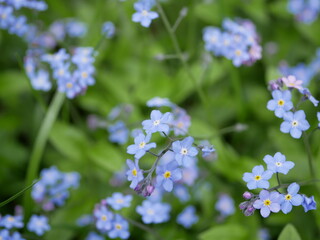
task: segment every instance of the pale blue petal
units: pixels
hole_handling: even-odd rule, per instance
[[[292,209],[292,204],[288,201],[284,201],[281,206],[281,208],[282,212],[286,214],[290,212]]]
[[[292,129],[291,127],[290,134],[293,138],[299,139],[301,137],[302,133],[302,131],[296,127],[293,127]]]
[[[263,218],[264,217],[265,218],[269,216],[270,214],[270,209],[269,208],[264,206],[264,207],[261,208],[260,212]]]
[[[282,123],[280,127],[280,131],[284,133],[289,133],[291,128],[291,123],[286,121]]]

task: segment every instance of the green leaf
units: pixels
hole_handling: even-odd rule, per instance
[[[247,232],[242,226],[235,224],[228,224],[226,225],[216,226],[200,234],[199,237],[200,240],[211,240],[215,239],[224,240],[236,239],[238,240],[247,239]]]
[[[301,238],[295,227],[291,224],[287,224],[284,228],[280,234],[278,238],[278,240],[301,240]]]

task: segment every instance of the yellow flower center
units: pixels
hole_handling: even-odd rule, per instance
[[[213,37],[211,38],[210,39],[211,43],[215,43],[217,39],[215,38],[217,37]]]
[[[135,176],[137,176],[137,171],[135,167],[132,171],[132,175]]]
[[[279,101],[278,99],[278,104],[279,106],[283,106],[285,102],[283,101],[285,100],[280,99]]]
[[[152,209],[148,209],[147,212],[149,215],[153,215],[154,214],[154,210]]]
[[[106,221],[107,220],[107,216],[106,215],[102,215],[101,218],[102,221]]]
[[[259,175],[257,175],[253,178],[257,181],[261,180],[261,176]]]
[[[240,50],[236,50],[235,53],[238,57],[239,56],[242,54],[242,51]]]
[[[115,201],[119,204],[120,204],[124,202],[123,199],[118,199]]]
[[[5,14],[3,14],[1,15],[2,19],[6,19],[7,17],[7,15]]]
[[[118,224],[116,224],[115,227],[116,229],[121,230],[122,229],[122,225]]]
[[[288,193],[285,197],[285,200],[291,200],[292,198],[293,197],[289,194]]]
[[[267,200],[263,200],[265,201],[263,202],[265,206],[267,206],[271,205],[271,201],[269,199],[265,199]]]
[[[73,84],[72,83],[68,83],[66,84],[67,88],[72,88]]]
[[[169,178],[171,176],[171,172],[170,171],[167,171],[163,174],[164,178],[168,179],[166,178]]]
[[[185,148],[182,148],[180,152],[181,154],[186,155],[188,152],[189,151]]]
[[[183,122],[179,122],[177,125],[178,128],[183,128],[184,124]]]
[[[299,126],[298,125],[298,121],[294,120],[295,121],[291,121],[293,122],[291,123],[293,127]]]
[[[86,72],[82,72],[81,76],[84,78],[87,78],[88,77],[88,73]]]
[[[143,16],[147,16],[148,15],[148,11],[147,10],[143,10],[142,13]]]
[[[14,220],[14,218],[12,217],[8,217],[8,221],[11,222],[15,221]]]
[[[58,74],[61,76],[65,75],[64,74],[64,70],[62,69],[60,70],[59,70]]]
[[[143,147],[147,144],[144,142],[140,142],[139,147],[140,148],[145,148]]]

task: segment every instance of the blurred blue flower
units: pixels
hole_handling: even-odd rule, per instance
[[[259,194],[259,199],[258,199],[254,202],[253,207],[260,210],[261,215],[265,218],[269,216],[270,214],[270,212],[275,212],[275,213],[280,211],[280,205],[282,201],[282,197],[279,193],[274,191],[272,192],[270,192],[266,190],[262,190]]]
[[[129,227],[128,222],[119,215],[117,214],[115,217],[115,218],[112,223],[112,228],[108,233],[108,237],[112,239],[117,238],[125,239],[129,238],[130,234],[128,230]]]
[[[302,131],[306,131],[310,126],[306,118],[305,114],[303,110],[300,110],[294,113],[290,112],[285,113],[283,117],[284,121],[281,125],[280,127],[280,131],[284,133],[290,133],[290,134],[292,137],[297,139],[301,137],[302,133]]]
[[[142,0],[143,1],[139,1],[134,4],[134,7],[137,12],[132,15],[132,21],[135,22],[140,22],[142,26],[147,27],[149,27],[153,19],[155,19],[159,17],[158,13],[156,12],[151,11],[152,5],[151,3],[150,5],[150,1]]]
[[[102,34],[107,38],[112,38],[115,34],[115,25],[110,21],[106,21],[108,22],[104,22],[102,26]]]
[[[158,110],[153,110],[151,113],[150,118],[152,119],[148,120],[145,120],[142,122],[143,128],[147,133],[148,134],[154,133],[157,132],[163,132],[167,134],[168,134],[169,130],[170,129],[168,124],[171,124],[172,114],[168,112],[164,114],[163,114]]]
[[[78,218],[76,222],[78,226],[82,227],[87,226],[92,224],[94,220],[93,216],[90,214],[85,214]]]
[[[305,195],[303,195],[303,200],[302,205],[304,209],[305,213],[306,212],[310,210],[316,210],[316,203],[314,199],[314,196],[308,197]]]
[[[190,228],[193,224],[197,223],[199,219],[197,215],[196,214],[196,210],[194,206],[187,206],[177,217],[177,223],[185,227],[186,228]]]
[[[0,28],[3,29],[8,29],[13,22],[15,21],[15,17],[13,15],[13,8],[9,6],[6,6],[0,5],[0,20],[1,18],[0,24]]]
[[[169,107],[173,107],[175,105],[167,98],[155,97],[151,99],[145,104],[149,107],[161,107],[165,106]]]
[[[14,34],[20,37],[24,36],[28,30],[29,26],[27,23],[27,20],[25,16],[19,16],[18,18],[17,16],[11,24],[8,30],[9,30],[9,33]]]
[[[157,202],[152,202],[148,200],[144,200],[146,201],[143,201],[141,206],[137,206],[136,211],[142,216],[142,220],[145,224],[156,223],[160,223],[168,221],[170,218],[169,213],[171,209],[170,205],[165,203]]]
[[[235,212],[234,201],[228,194],[220,194],[217,202],[215,205],[216,210],[220,212],[220,214],[224,217],[232,215]]]
[[[109,140],[112,142],[120,144],[124,144],[127,142],[129,135],[129,131],[127,127],[123,121],[118,121],[114,124],[109,126],[108,129],[110,135],[109,136]]]
[[[132,181],[130,185],[130,188],[134,189],[138,184],[139,182],[143,180],[144,177],[143,176],[142,170],[140,169],[138,165],[138,161],[136,159],[135,163],[131,160],[127,159],[127,164],[129,168],[129,169],[126,174],[129,181]]]
[[[49,74],[47,71],[40,69],[37,73],[31,74],[29,76],[31,83],[32,87],[36,90],[49,91],[52,87],[52,85],[49,79]]]
[[[194,141],[194,139],[190,136],[188,137],[187,137],[181,141],[177,141],[173,142],[172,147],[172,149],[175,154],[175,158],[179,165],[184,165],[182,166],[188,167],[190,166],[192,162],[194,157],[198,154],[198,150],[194,147],[192,146]]]
[[[247,186],[250,190],[258,188],[267,188],[269,187],[269,183],[268,181],[272,176],[273,172],[269,170],[264,171],[264,169],[262,165],[258,165],[260,166],[255,166],[252,171],[252,173],[247,173],[249,172],[244,173],[243,178],[244,181],[247,182]]]
[[[184,186],[180,184],[178,184],[173,190],[174,195],[182,202],[186,202],[189,201],[190,197],[190,195],[187,188]]]
[[[179,135],[186,135],[191,124],[191,119],[190,117],[185,110],[179,107],[174,107],[173,112],[173,116],[174,120],[172,122],[174,133],[176,136]]]
[[[300,194],[298,194],[300,187],[297,183],[293,183],[288,186],[287,193],[286,195],[281,195],[283,196],[283,200],[281,204],[281,208],[282,212],[286,214],[290,212],[292,210],[292,206],[297,206],[301,205],[304,199],[303,198]]]
[[[9,240],[24,240],[26,239],[22,238],[21,234],[18,232],[13,232],[11,238],[7,239]],[[2,239],[5,240],[6,240],[6,239]]]
[[[143,134],[139,134],[138,136],[134,138],[134,144],[127,147],[127,153],[132,154],[134,154],[134,156],[136,159],[140,159],[141,157],[145,155],[146,151],[151,150],[149,149],[154,148],[156,147],[156,143],[149,143],[151,136],[150,134],[146,135],[146,136]]]
[[[284,155],[279,152],[277,152],[273,157],[269,155],[266,155],[263,160],[267,165],[268,170],[270,170],[274,173],[280,172],[279,173],[287,174],[289,170],[293,168],[295,164],[294,163],[290,161],[286,161],[286,159],[285,155]]]
[[[104,232],[111,230],[112,226],[113,215],[111,211],[110,211],[104,206],[100,206],[94,210],[94,215],[96,219],[96,227],[99,231]]]
[[[314,98],[311,94],[311,93],[308,88],[304,88],[300,90],[299,90],[301,94],[303,94],[306,99],[309,99],[312,104],[316,107],[318,106],[319,101]]]
[[[22,228],[24,226],[23,221],[23,217],[21,215],[15,216],[10,215],[6,215],[0,219],[0,225],[1,227],[5,227],[7,229],[18,228]]]
[[[87,236],[85,240],[105,240],[105,237],[102,236],[94,232],[90,232]]]
[[[288,90],[282,91],[278,90],[274,90],[272,93],[273,99],[268,101],[267,105],[267,109],[272,110],[270,111],[275,111],[275,116],[282,118],[285,112],[286,112],[292,109],[293,107],[293,105],[291,101],[291,92]]]
[[[177,162],[175,161],[171,161],[171,162],[165,165],[160,165],[158,166],[156,171],[157,173],[156,181],[158,186],[163,186],[163,187],[166,191],[171,192],[173,188],[173,183],[181,179],[182,177],[182,173]]]
[[[67,34],[71,37],[82,37],[86,34],[87,30],[87,28],[86,24],[76,20],[69,20],[66,24],[66,30]]]
[[[50,227],[48,223],[48,218],[45,216],[32,215],[28,223],[27,227],[30,232],[34,232],[35,233],[39,236],[41,236],[46,232],[50,230]]]
[[[122,193],[118,192],[112,194],[112,197],[108,197],[106,200],[107,204],[108,204],[115,210],[119,210],[125,207],[129,207],[131,203],[132,197],[131,195],[123,195]]]
[[[6,240],[10,240],[11,239],[10,236],[9,232],[10,233],[7,229],[2,229],[4,230],[0,230],[0,239]]]

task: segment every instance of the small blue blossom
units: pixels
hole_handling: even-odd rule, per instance
[[[284,133],[290,133],[290,134],[292,137],[297,139],[301,137],[302,133],[302,131],[305,131],[311,127],[306,119],[306,116],[303,110],[300,110],[294,113],[290,112],[285,113],[283,117],[284,121],[281,125],[280,127],[280,131]]]
[[[104,240],[106,239],[102,236],[94,232],[90,232],[87,236],[85,240]]]
[[[189,228],[193,225],[198,222],[199,219],[197,215],[196,214],[196,210],[194,206],[188,206],[178,215],[177,219],[177,223],[185,227],[185,228]]]
[[[169,213],[171,209],[170,205],[165,203],[157,202],[152,202],[148,200],[144,200],[146,201],[143,201],[141,206],[137,206],[136,210],[138,214],[142,215],[142,220],[145,224],[156,223],[160,223],[168,221],[170,218]]]
[[[21,215],[15,216],[10,215],[6,215],[0,219],[0,226],[5,227],[7,229],[18,228],[22,228],[24,226],[23,221],[23,217]]]
[[[131,203],[132,197],[131,195],[126,195],[126,196],[121,193],[117,192],[115,193],[113,193],[112,197],[108,197],[106,200],[107,204],[108,204],[115,210],[119,210],[125,207],[129,207]]]
[[[49,79],[49,74],[47,71],[40,69],[37,73],[29,75],[29,76],[31,83],[32,87],[36,90],[48,91],[51,89],[52,85]]]
[[[108,22],[104,22],[102,26],[102,34],[107,38],[112,38],[115,34],[115,25],[110,21],[106,21]]]
[[[265,218],[269,216],[271,211],[276,213],[280,211],[280,205],[282,201],[282,199],[281,195],[277,192],[273,191],[274,192],[270,192],[266,190],[262,190],[259,194],[259,199],[254,202],[253,207],[260,210],[261,215]]]
[[[94,219],[92,215],[88,214],[85,214],[78,218],[76,222],[78,226],[82,227],[87,226],[93,223]]]
[[[176,186],[175,187],[173,191],[174,195],[182,202],[186,202],[190,200],[190,195],[187,188],[184,186],[180,184]]]
[[[308,197],[305,195],[303,195],[303,200],[302,205],[304,209],[305,213],[306,212],[310,210],[316,210],[316,203],[314,199],[314,196]]]
[[[278,90],[274,90],[272,93],[273,99],[268,101],[267,108],[268,109],[275,112],[275,116],[282,118],[284,115],[284,113],[292,109],[293,107],[293,105],[291,101],[291,92],[288,90],[282,91]]]
[[[48,218],[44,216],[32,215],[28,223],[27,227],[30,232],[34,232],[35,233],[39,236],[43,236],[43,235],[45,232],[50,230],[50,227],[48,223]]]
[[[27,23],[27,20],[25,16],[19,16],[18,18],[17,16],[10,26],[8,30],[9,30],[9,33],[14,34],[20,37],[24,36],[28,30],[29,26]]]
[[[147,105],[149,107],[161,107],[165,106],[169,107],[173,107],[175,105],[167,98],[155,97],[151,99],[147,102],[146,106]]]
[[[127,221],[123,219],[120,215],[116,215],[115,218],[112,223],[112,228],[108,233],[108,237],[112,239],[117,238],[125,239],[129,238],[130,234],[128,230],[129,226]]]
[[[194,147],[192,147],[194,140],[191,136],[187,137],[183,140],[181,141],[177,141],[173,142],[172,147],[173,150],[175,154],[175,158],[179,165],[182,165],[187,167],[191,165],[191,161],[192,162],[194,157],[198,154],[198,150]]]
[[[61,180],[63,176],[61,172],[56,168],[58,167],[53,166],[47,169],[44,169],[42,170],[40,175],[41,177],[41,183],[46,184],[44,185],[49,185],[51,186],[56,184],[57,182]]]
[[[176,136],[181,135],[186,135],[191,124],[191,119],[190,117],[185,110],[179,107],[174,107],[173,111],[174,119],[172,122],[174,133]]]
[[[158,110],[153,110],[151,113],[150,118],[152,119],[148,120],[145,120],[142,122],[143,128],[147,133],[148,134],[154,133],[157,132],[165,132],[167,135],[170,129],[168,124],[172,123],[171,122],[172,114],[168,112],[164,114],[163,114]]]
[[[13,232],[12,236],[10,236],[12,237],[7,240],[24,240],[26,239],[22,238],[21,234],[18,232]],[[4,238],[3,240],[5,240]]]
[[[109,139],[110,141],[116,143],[120,144],[124,144],[127,142],[129,135],[129,131],[124,122],[122,121],[118,121],[114,124],[109,126],[108,128],[109,134],[110,132]]]
[[[127,153],[132,154],[134,154],[134,156],[136,159],[140,159],[144,154],[145,156],[146,151],[151,150],[149,149],[154,148],[156,147],[156,143],[149,143],[151,136],[152,135],[148,135],[146,136],[143,134],[139,134],[136,138],[135,136],[134,143],[136,143],[127,147]]]
[[[112,226],[113,215],[111,211],[110,211],[104,206],[100,206],[94,210],[94,215],[96,219],[96,228],[102,232],[108,231],[111,230]]]
[[[136,159],[135,163],[131,160],[127,159],[127,164],[129,168],[129,169],[126,174],[129,181],[132,181],[130,185],[130,188],[134,189],[138,184],[139,182],[143,180],[143,173],[141,169],[140,169],[138,165],[138,161]]]
[[[173,183],[181,179],[182,177],[182,173],[180,168],[179,167],[177,162],[175,161],[171,161],[171,162],[163,166],[158,166],[156,172],[157,170],[157,176],[156,180],[159,187],[160,186],[162,185],[165,190],[169,192],[171,192],[173,188]]]
[[[189,186],[192,186],[195,182],[199,175],[199,171],[196,165],[194,164],[189,167],[187,167],[183,168],[182,173],[183,177],[182,178],[182,182]]]
[[[224,217],[232,215],[235,212],[234,201],[229,195],[225,194],[221,194],[215,206],[216,210],[220,212],[220,214]]]
[[[304,88],[300,90],[299,90],[301,94],[303,94],[306,99],[310,100],[310,101],[316,108],[318,105],[319,101],[314,98],[311,94],[311,93],[308,88]]]
[[[290,212],[292,210],[292,206],[297,206],[301,205],[304,199],[303,198],[300,194],[298,194],[300,187],[297,183],[293,183],[288,186],[287,193],[286,195],[281,195],[283,196],[283,200],[281,204],[281,208],[282,212],[286,214]]]
[[[267,165],[268,170],[270,170],[274,173],[280,172],[279,173],[287,174],[289,170],[293,168],[295,164],[294,163],[290,161],[286,161],[286,159],[285,155],[284,155],[279,152],[277,152],[273,157],[269,155],[266,155],[263,160]]]
[[[66,26],[66,30],[67,34],[71,37],[82,37],[86,34],[87,30],[87,28],[86,24],[83,23],[76,20],[71,20],[67,22]]]
[[[320,128],[320,112],[317,112],[317,118],[319,123],[318,124],[318,128]]]
[[[11,239],[10,236],[9,232],[10,234],[9,230],[5,229],[1,230],[0,231],[0,239],[5,240],[10,240]]]
[[[0,24],[0,28],[4,29],[8,29],[15,20],[15,17],[13,15],[13,8],[9,6],[4,6],[0,5],[0,20],[1,18]]]
[[[135,22],[140,22],[143,27],[149,27],[153,19],[155,19],[159,17],[159,16],[157,12],[150,11],[152,6],[149,1],[143,0],[145,1],[139,1],[134,4],[134,7],[137,12],[132,15],[132,21]]]
[[[255,166],[252,171],[252,173],[247,173],[249,172],[244,173],[243,178],[244,181],[247,182],[247,186],[250,190],[258,188],[267,188],[269,187],[269,183],[268,181],[272,176],[273,172],[269,170],[264,171],[264,169],[262,165],[258,165],[260,166]]]

